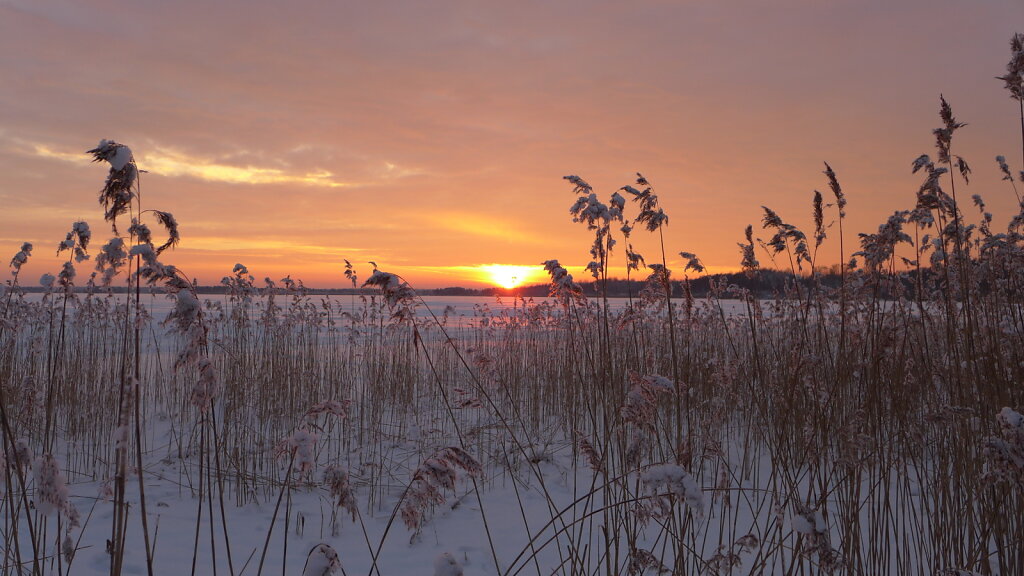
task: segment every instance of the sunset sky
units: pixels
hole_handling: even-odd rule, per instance
[[[961,198],[982,194],[1001,227],[1010,219],[1016,202],[993,159],[1003,153],[1014,170],[1022,169],[1018,110],[1001,83],[1013,32],[1024,32],[1022,0],[749,0],[513,2],[443,1],[352,2],[0,0],[0,257],[8,260],[25,240],[37,246],[22,283],[35,285],[39,275],[59,269],[56,246],[76,219],[90,222],[96,249],[111,235],[96,197],[108,169],[83,154],[105,137],[131,146],[141,170],[144,207],[170,211],[181,222],[182,244],[164,259],[205,283],[217,283],[238,261],[258,278],[291,275],[317,287],[344,286],[343,259],[351,260],[364,279],[372,261],[422,287],[486,285],[489,264],[529,266],[527,281],[544,281],[540,261],[557,258],[581,279],[592,236],[567,213],[575,197],[562,176],[577,173],[606,198],[641,172],[652,182],[671,221],[665,233],[671,268],[682,272],[681,251],[696,252],[714,271],[737,268],[743,228],[752,223],[760,234],[761,205],[772,207],[786,220],[810,230],[812,191],[827,192],[823,161],[834,167],[849,199],[849,230],[873,232],[893,210],[911,208],[921,177],[909,172],[914,157],[932,154],[940,92],[966,126],[952,144],[975,171]],[[655,261],[656,237],[637,230],[634,245]],[[825,264],[838,260],[838,243],[828,242],[820,258]]]

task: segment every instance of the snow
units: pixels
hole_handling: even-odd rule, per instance
[[[307,557],[306,563],[303,572],[303,576],[325,576],[337,573],[341,565],[339,557],[334,548],[327,544],[322,543],[314,546]]]
[[[421,574],[477,576],[482,574],[556,572],[568,550],[603,550],[601,507],[623,495],[612,493],[615,483],[573,458],[574,438],[564,438],[553,421],[523,436],[521,451],[484,406],[473,406],[457,416],[474,435],[465,443],[479,447],[471,453],[486,456],[479,469],[448,447],[460,441],[446,420],[415,415],[376,441],[328,450],[327,445],[338,442],[337,423],[364,418],[383,428],[381,413],[361,414],[359,404],[319,396],[296,413],[297,426],[252,451],[279,452],[276,460],[253,477],[234,477],[230,461],[217,464],[197,451],[201,424],[158,410],[147,414],[142,480],[157,573],[189,573],[194,555],[197,574],[217,573],[256,574],[268,535],[264,572],[323,576],[341,573],[387,575]],[[665,530],[657,513],[692,513],[692,554],[708,564],[748,574],[757,555],[777,553],[760,547],[776,530],[795,556],[797,536],[816,543],[817,559],[841,544],[845,528],[836,525],[838,503],[833,498],[810,510],[793,505],[798,496],[783,494],[765,480],[774,473],[768,456],[742,453],[751,424],[731,421],[714,456],[685,465],[645,460],[622,481],[639,506],[649,507],[654,519],[637,532],[636,551],[620,550],[655,568],[664,559],[652,551],[663,545]],[[74,552],[71,574],[109,574],[110,558],[105,547],[115,515],[109,478],[45,472],[40,458],[36,475],[56,480],[37,480],[36,504],[46,533],[58,536],[56,510],[81,516],[81,526],[70,529]],[[139,477],[132,462],[127,480],[128,522],[125,574],[146,574],[146,557],[142,541]],[[420,470],[439,480],[433,487],[441,498],[428,501],[414,530],[400,522],[408,488]],[[1019,430],[1024,416],[1006,407],[998,415],[999,424]],[[677,387],[669,378],[653,375],[640,377],[650,387],[668,392]],[[128,427],[116,427],[113,444],[131,443]],[[792,484],[795,492],[811,491],[816,479],[808,478]],[[18,462],[31,463],[28,443],[19,441]],[[74,446],[63,446],[57,461],[63,467]],[[216,487],[223,481],[225,488],[223,517]],[[227,449],[221,455],[260,457]],[[893,529],[906,529],[909,522],[897,518]],[[923,488],[911,482],[898,487],[915,491]],[[222,480],[209,468],[224,465]],[[325,379],[347,379],[343,373],[323,375]],[[165,312],[183,303],[165,301]],[[185,308],[192,310],[199,303],[187,300]],[[250,422],[255,431],[267,423]],[[453,463],[467,473],[454,474]],[[736,496],[719,499],[719,491]]]
[[[107,158],[113,169],[120,172],[128,163],[132,161],[132,152],[127,146],[119,145],[109,154]]]
[[[437,557],[434,563],[434,576],[463,576],[463,567],[454,557],[450,552],[444,552]]]

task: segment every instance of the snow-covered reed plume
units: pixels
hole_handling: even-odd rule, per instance
[[[801,535],[802,539],[801,553],[816,556],[818,565],[825,574],[830,574],[842,568],[843,564],[842,554],[832,546],[828,525],[820,509],[812,509],[802,504],[797,504],[792,519],[793,530]]]
[[[22,244],[20,249],[11,260],[10,265],[14,273],[18,273],[23,265],[27,263],[33,249],[33,244],[26,242]]]
[[[96,269],[101,277],[102,286],[109,286],[116,275],[121,272],[121,268],[128,262],[128,255],[123,238],[119,237],[114,237],[109,240],[101,249],[100,253],[96,255]]]
[[[344,260],[345,265],[344,270],[344,275],[350,282],[353,288],[356,288],[358,284],[358,278],[355,270],[353,266],[349,260],[345,259]]]
[[[315,404],[306,412],[306,418],[311,421],[322,415],[331,415],[340,418],[346,418],[348,415],[348,411],[351,401],[326,400]]]
[[[895,211],[885,223],[879,226],[878,233],[874,234],[860,233],[862,250],[853,255],[863,257],[868,270],[879,272],[885,263],[893,260],[897,244],[904,243],[912,245],[913,241],[911,237],[903,231],[903,226],[906,222],[909,215],[909,211]]]
[[[696,514],[700,516],[704,514],[705,502],[702,489],[690,473],[685,470],[682,466],[673,464],[656,464],[648,467],[642,471],[640,476],[643,487],[643,492],[646,497],[642,504],[641,520],[648,518],[663,519],[672,515],[676,501],[683,501]]]
[[[745,243],[737,243],[741,253],[741,268],[748,278],[752,278],[756,273],[759,267],[759,263],[756,258],[754,241],[752,235],[752,225],[748,225],[745,229],[744,233],[746,241]]]
[[[138,176],[138,172],[132,152],[128,147],[111,140],[104,139],[99,142],[98,146],[85,152],[92,155],[94,162],[108,161],[110,168],[104,186],[100,191],[99,202],[105,208],[104,220],[111,222],[116,235],[117,231],[116,221],[117,217],[128,213],[132,202],[136,196],[134,189]]]
[[[336,550],[330,544],[322,543],[313,547],[308,554],[306,560],[303,570],[302,576],[328,576],[337,573],[341,568],[341,564],[339,556]]]
[[[692,271],[699,274],[706,271],[706,267],[698,256],[692,252],[679,252],[679,256],[685,260],[686,262],[684,269],[686,271]]]
[[[737,573],[742,573],[743,555],[755,552],[759,545],[759,538],[754,534],[748,533],[730,544],[722,544],[714,555],[707,560],[707,568],[710,576],[730,576]]]
[[[250,304],[257,295],[258,291],[254,284],[255,279],[246,266],[240,263],[236,263],[232,269],[231,275],[222,277],[221,284],[227,288],[230,299],[245,305]]]
[[[14,443],[13,458],[9,458],[9,464],[11,464],[17,469],[23,472],[27,471],[30,467],[33,461],[33,454],[29,440],[26,438],[20,438]]]
[[[803,269],[803,263],[812,264],[812,258],[807,243],[806,235],[794,225],[784,222],[776,212],[766,206],[762,206],[763,212],[762,225],[763,229],[775,231],[773,235],[765,244],[770,249],[773,256],[785,252],[789,256],[791,270],[794,274],[798,271]]]
[[[69,494],[68,487],[55,458],[49,453],[37,459],[35,469],[36,497],[35,501],[36,507],[43,515],[48,515],[65,510],[69,504],[68,498]]]
[[[313,473],[316,463],[316,447],[318,436],[306,428],[301,428],[289,436],[278,449],[281,454],[289,454],[293,469],[298,473],[300,479],[307,478]]]
[[[58,257],[63,251],[71,251],[75,262],[81,263],[89,258],[87,251],[92,234],[88,224],[83,221],[78,221],[73,223],[72,228],[67,234],[65,240],[58,245],[57,253]]]
[[[1004,407],[996,417],[1000,428],[1000,437],[990,437],[985,443],[983,451],[988,463],[988,469],[985,473],[985,478],[990,481],[997,482],[1006,482],[1024,487],[1024,415],[1008,407]]]
[[[654,193],[653,188],[644,176],[637,172],[636,185],[642,187],[642,190],[629,185],[620,188],[631,195],[633,201],[639,204],[640,211],[635,220],[636,223],[644,225],[648,231],[654,232],[668,224],[668,216],[659,205],[658,196]]]
[[[1003,80],[1006,88],[1013,99],[1024,102],[1024,34],[1020,33],[1015,33],[1012,37],[1010,43],[1011,53],[1011,57],[1006,66],[1006,75],[997,78]]]
[[[363,287],[376,287],[380,289],[394,320],[400,323],[411,324],[415,322],[416,295],[412,288],[396,274],[388,273],[375,268],[369,279],[364,282]]]
[[[676,387],[671,380],[659,375],[650,375],[642,376],[636,373],[631,373],[628,378],[629,386],[621,409],[623,420],[649,433],[655,432],[659,396],[671,396],[676,393]]]
[[[559,260],[546,260],[542,264],[545,270],[551,276],[550,292],[550,296],[558,301],[563,307],[567,307],[571,302],[578,302],[582,300],[583,296],[582,288],[574,281],[573,277],[565,268],[560,265]]]
[[[957,121],[952,112],[951,107],[944,97],[940,95],[940,116],[943,122],[943,126],[934,129],[933,134],[936,139],[935,145],[938,152],[938,163],[953,163],[954,158],[951,154],[951,150],[952,139],[955,132],[967,124]],[[965,177],[970,171],[963,159],[959,156],[955,156],[957,160],[955,163]]]
[[[454,491],[458,469],[473,477],[482,475],[483,469],[479,462],[461,448],[452,446],[443,448],[430,457],[422,461],[413,473],[412,478],[403,496],[401,506],[401,517],[408,528],[418,533],[426,519],[428,511],[434,506],[445,502],[444,490]]]
[[[335,503],[335,507],[343,509],[350,514],[354,522],[358,513],[358,507],[354,492],[350,480],[348,470],[340,465],[335,464],[327,467],[324,471],[324,483],[327,487],[330,495]]]

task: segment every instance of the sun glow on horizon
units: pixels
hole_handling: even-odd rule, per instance
[[[537,267],[495,264],[479,266],[479,269],[486,282],[487,281],[498,286],[508,289],[514,288],[521,285],[530,280],[532,276],[537,275],[542,271]]]

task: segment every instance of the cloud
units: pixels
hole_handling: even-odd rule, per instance
[[[241,166],[212,162],[171,148],[155,147],[153,151],[138,155],[136,159],[140,169],[166,177],[188,177],[210,182],[257,185],[272,184],[296,184],[330,188],[347,188],[361,186],[361,183],[342,181],[328,170],[300,171],[291,171],[280,168],[248,165]],[[91,163],[89,157],[83,153],[63,151],[42,143],[14,141],[13,151],[34,156],[82,165]],[[387,172],[402,175],[413,173],[386,162]]]

